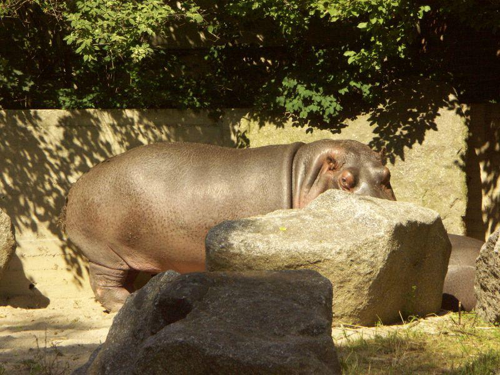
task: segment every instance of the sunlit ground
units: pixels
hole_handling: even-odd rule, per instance
[[[380,325],[373,328],[366,328],[347,326],[335,326],[332,332],[343,370],[345,374],[494,374],[500,373],[500,327],[495,327],[482,321],[473,313],[449,313],[445,315],[412,320],[404,324],[389,326]]]

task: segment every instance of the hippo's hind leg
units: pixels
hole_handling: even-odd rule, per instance
[[[459,302],[461,305],[461,310],[470,311],[474,309],[476,304],[476,300],[474,288],[475,272],[475,267],[471,266],[449,265],[447,274],[444,282],[443,293],[442,308],[446,310],[455,311],[459,311]]]
[[[124,270],[109,268],[95,263],[91,261],[89,264],[90,280],[91,286],[97,299],[104,307],[110,311],[118,311],[124,303],[126,299],[134,290],[133,283],[139,271],[131,270]]]

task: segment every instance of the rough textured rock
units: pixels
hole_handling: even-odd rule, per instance
[[[180,275],[171,271],[156,276],[142,289],[128,298],[125,304],[116,316],[105,343],[93,354],[86,365],[77,370],[75,374],[312,374],[341,374],[331,335],[331,313],[332,291],[330,282],[314,271],[296,271],[233,273],[195,273]]]
[[[372,325],[380,320],[385,324],[400,320],[400,311],[403,316],[414,314],[423,315],[440,311],[443,283],[447,270],[451,245],[441,220],[437,212],[408,203],[383,200],[351,194],[336,190],[330,190],[319,196],[311,205],[301,210],[281,210],[262,216],[234,221],[226,221],[213,228],[206,238],[207,257],[206,264],[209,271],[275,270],[282,269],[312,269],[318,271],[332,282],[334,292],[333,309],[334,321],[368,325]]]
[[[3,273],[6,268],[8,263],[12,257],[15,251],[16,245],[14,234],[11,221],[8,215],[1,210],[0,211],[0,280]]]
[[[500,230],[496,230],[489,238],[488,241],[484,244],[476,261],[475,288],[476,297],[477,301],[476,306],[476,311],[481,318],[491,323],[500,324],[500,243],[499,238],[500,234]]]

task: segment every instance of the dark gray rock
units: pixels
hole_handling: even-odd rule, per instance
[[[475,290],[477,302],[476,307],[477,314],[487,322],[500,324],[500,244],[499,240],[500,230],[496,230],[489,238],[488,241],[484,244],[476,261]]]
[[[116,316],[105,343],[94,353],[86,365],[77,370],[75,374],[284,374],[341,374],[331,335],[332,297],[332,287],[329,281],[314,271],[297,271],[226,273],[196,273],[181,275],[171,271],[156,276],[142,289],[128,298],[125,304]]]

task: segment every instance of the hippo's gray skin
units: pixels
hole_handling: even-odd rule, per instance
[[[180,143],[160,143],[139,147],[112,158],[96,166],[78,180],[69,193],[65,210],[65,226],[68,236],[89,259],[91,285],[98,300],[109,310],[118,310],[133,289],[133,282],[138,272],[157,273],[170,269],[183,273],[204,270],[205,253],[204,240],[209,229],[222,221],[269,213],[278,209],[303,208],[327,189],[340,189],[358,194],[396,200],[390,184],[390,172],[382,163],[381,156],[357,141],[322,140],[308,144],[297,143],[248,149],[234,149],[202,144]]]
[[[446,310],[458,311],[458,302],[460,301],[462,306],[462,310],[471,311],[476,306],[476,299],[474,291],[475,263],[484,242],[476,239],[464,236],[449,234],[449,238],[452,245],[452,251],[450,257],[448,269],[444,284],[442,308]]]

